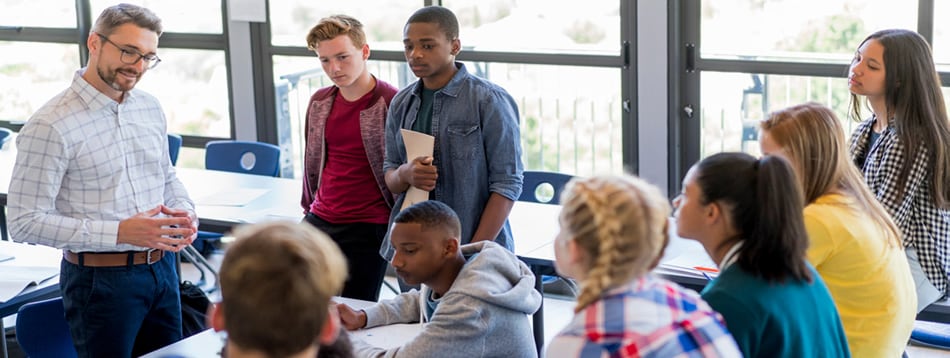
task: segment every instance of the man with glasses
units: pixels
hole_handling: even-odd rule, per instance
[[[87,67],[77,71],[70,87],[41,107],[23,127],[17,139],[18,153],[9,189],[10,232],[13,240],[52,246],[63,250],[60,283],[67,320],[79,357],[121,357],[138,356],[182,339],[178,281],[173,253],[194,241],[197,225],[193,204],[170,163],[164,114],[157,100],[150,95],[134,88],[144,73],[160,63],[156,52],[162,29],[160,19],[150,10],[133,5],[121,4],[103,10],[87,39],[89,58]]]

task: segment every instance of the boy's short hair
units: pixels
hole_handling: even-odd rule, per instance
[[[366,36],[361,22],[354,18],[346,15],[334,15],[321,19],[309,32],[306,39],[308,49],[312,51],[316,51],[320,41],[324,41],[331,40],[342,35],[347,35],[356,48],[362,48],[366,43]]]
[[[433,200],[429,200],[416,203],[404,209],[395,216],[394,223],[417,223],[421,225],[422,230],[426,230],[434,228],[438,228],[443,230],[457,238],[461,235],[461,230],[460,221],[457,215],[451,207],[439,201]]]
[[[163,32],[162,23],[161,19],[153,12],[147,8],[131,4],[121,3],[107,8],[102,11],[96,21],[92,29],[93,32],[106,36],[110,36],[115,28],[128,23],[132,23],[141,28],[145,28],[154,32],[160,36]]]
[[[459,24],[457,18],[453,12],[447,8],[439,6],[426,6],[413,13],[407,21],[407,25],[413,23],[436,23],[449,40],[454,40],[459,38]]]
[[[236,240],[227,250],[220,268],[220,281],[224,322],[230,341],[243,349],[259,351],[275,356],[286,356],[298,353],[316,344],[328,317],[328,305],[331,297],[339,293],[347,276],[347,267],[345,259],[335,243],[325,234],[309,225],[289,222],[273,222],[240,227],[234,233]]]

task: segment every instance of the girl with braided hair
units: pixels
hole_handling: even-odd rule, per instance
[[[547,357],[598,357],[617,356],[664,357],[682,355],[716,357],[741,357],[740,352],[721,319],[696,293],[648,273],[656,265],[668,240],[668,220],[670,209],[667,199],[652,185],[633,177],[606,176],[571,180],[560,200],[563,206],[559,219],[561,230],[555,240],[556,267],[560,275],[578,280],[581,287],[573,320],[547,345]]]
[[[677,230],[679,236],[699,241],[719,268],[720,274],[705,287],[701,296],[721,315],[745,357],[850,357],[850,352],[839,316],[829,291],[815,269],[805,260],[808,240],[803,217],[803,195],[792,167],[782,157],[768,156],[758,159],[744,153],[719,153],[704,159],[690,169],[683,181],[683,192],[675,199]]]

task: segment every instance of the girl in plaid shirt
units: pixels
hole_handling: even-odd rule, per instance
[[[668,357],[677,356],[742,357],[736,345],[719,316],[695,293],[670,282],[653,276],[648,273],[657,264],[668,239],[667,225],[670,209],[667,199],[653,186],[634,177],[595,177],[575,180],[568,184],[562,198],[563,208],[559,218],[561,230],[555,241],[556,267],[561,275],[579,280],[581,287],[573,320],[549,344],[546,350],[547,357]]]
[[[861,118],[859,96],[863,96],[873,113],[871,117],[860,123],[852,135],[850,150],[854,162],[862,171],[871,190],[889,212],[901,231],[912,273],[917,284],[918,312],[946,294],[950,261],[950,159],[947,145],[950,141],[950,124],[930,46],[922,36],[909,30],[894,29],[874,32],[861,43],[850,66],[848,85],[852,95],[851,106],[854,120]]]

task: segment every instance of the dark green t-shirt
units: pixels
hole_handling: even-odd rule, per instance
[[[414,131],[432,135],[432,115],[434,95],[439,89],[428,89],[423,86],[421,93],[421,101],[418,113],[416,119],[411,128]]]

